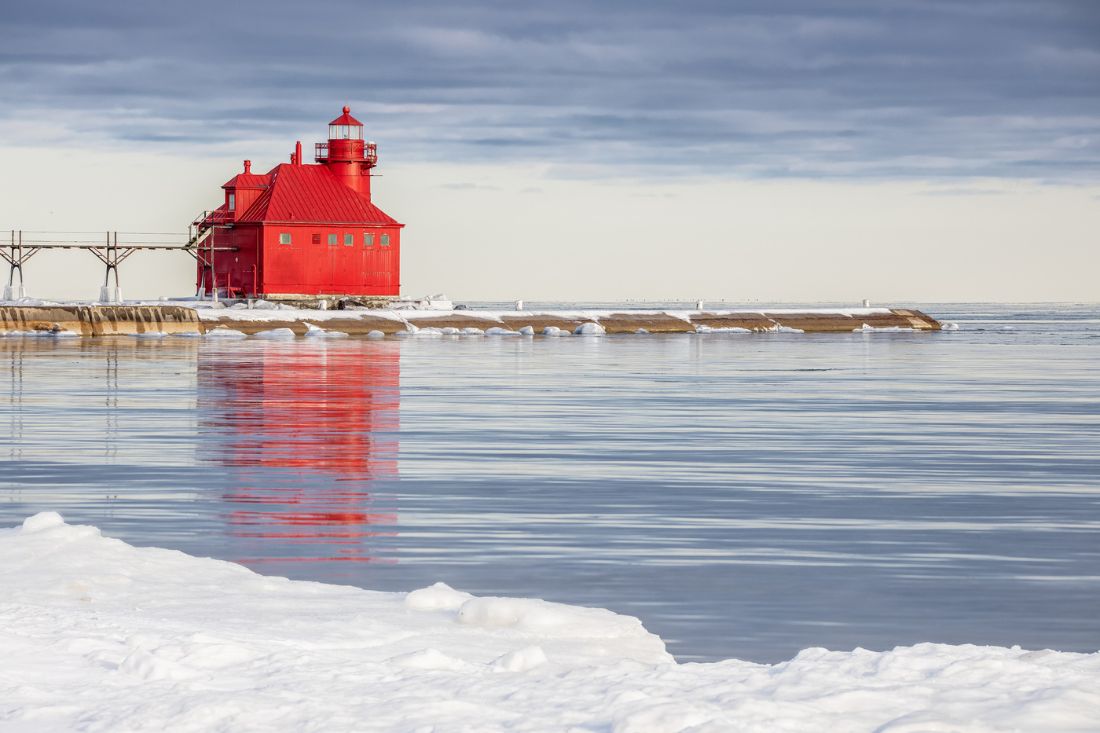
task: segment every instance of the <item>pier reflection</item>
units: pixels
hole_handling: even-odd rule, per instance
[[[300,341],[285,343],[251,341],[200,349],[198,376],[200,427],[206,460],[224,466],[223,493],[229,537],[238,541],[235,560],[248,565],[308,562],[386,562],[385,538],[394,536],[397,518],[395,500],[377,492],[381,485],[397,478],[400,362],[396,344],[357,341],[304,343]]]

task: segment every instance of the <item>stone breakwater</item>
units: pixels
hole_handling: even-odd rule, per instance
[[[111,305],[54,305],[26,306],[0,306],[0,332],[74,334],[85,336],[101,336],[149,333],[195,333],[203,330],[197,311],[183,306]]]
[[[0,307],[0,332],[66,333],[87,336],[103,336],[151,333],[203,333],[222,326],[250,334],[277,328],[288,328],[302,336],[312,323],[329,330],[362,336],[376,330],[388,335],[424,328],[490,329],[499,328],[516,331],[529,326],[538,334],[549,326],[571,332],[586,323],[598,322],[607,334],[634,333],[687,333],[741,329],[752,332],[848,333],[864,329],[940,330],[939,321],[917,310],[881,308],[781,310],[647,311],[381,311],[282,309],[191,308],[179,305],[17,305]]]

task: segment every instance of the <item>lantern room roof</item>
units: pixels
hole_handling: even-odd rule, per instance
[[[350,106],[344,106],[342,110],[343,114],[329,123],[331,125],[338,125],[363,126],[363,124],[355,118],[350,115]]]

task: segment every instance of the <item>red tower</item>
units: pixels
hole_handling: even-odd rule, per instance
[[[301,142],[297,143],[288,163],[278,164],[266,174],[253,174],[250,160],[244,160],[244,170],[224,184],[224,204],[195,222],[199,239],[198,292],[203,295],[216,291],[228,297],[302,298],[326,296],[396,297],[400,291],[400,232],[403,226],[372,203],[370,178],[377,161],[377,145],[364,139],[363,126],[345,105],[342,115],[329,123],[329,142],[316,144],[315,164],[303,164]]]

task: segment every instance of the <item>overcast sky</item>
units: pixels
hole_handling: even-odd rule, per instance
[[[218,203],[221,185],[247,156],[262,170],[284,159],[296,139],[321,140],[325,124],[347,102],[380,146],[383,178],[375,184],[375,201],[406,224],[403,280],[409,293],[445,290],[459,297],[710,297],[812,300],[850,297],[1084,299],[1095,287],[1079,270],[1097,272],[1100,193],[1100,1],[902,0],[585,3],[561,0],[554,3],[14,2],[0,16],[0,228],[182,229],[193,213]],[[58,286],[27,265],[31,291],[83,286],[85,262],[72,252]],[[141,264],[130,269],[157,273],[141,286],[186,290],[187,265]],[[899,261],[939,258],[941,271],[901,268]],[[1007,269],[991,283],[988,261],[1001,252]],[[783,269],[767,267],[782,250]],[[900,248],[925,247],[919,258]]]

